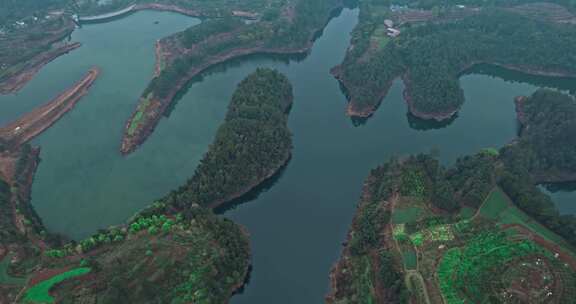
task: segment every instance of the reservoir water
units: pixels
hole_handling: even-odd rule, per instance
[[[257,67],[263,66],[276,68],[287,75],[293,84],[295,97],[289,124],[294,136],[293,158],[274,184],[251,200],[226,211],[223,215],[246,227],[250,233],[253,252],[253,270],[248,284],[242,293],[233,297],[232,304],[281,303],[321,303],[327,291],[329,270],[338,257],[360,193],[363,181],[371,169],[393,156],[433,151],[448,165],[461,155],[474,153],[485,147],[502,147],[516,136],[516,125],[513,100],[514,96],[531,94],[538,85],[557,87],[563,90],[574,90],[569,82],[556,83],[507,73],[482,69],[461,78],[467,101],[455,120],[445,125],[434,125],[411,118],[402,99],[403,84],[396,82],[374,117],[362,124],[354,123],[344,115],[346,101],[336,81],[328,72],[343,59],[349,40],[349,34],[357,21],[357,10],[346,9],[328,25],[309,56],[302,60],[289,62],[255,57],[214,69],[191,86],[145,144],[133,154],[123,158],[118,151],[124,125],[153,72],[155,40],[200,22],[195,19],[171,13],[144,11],[110,23],[89,25],[75,31],[70,40],[84,43],[81,48],[48,64],[31,83],[15,96],[0,96],[0,123],[4,123],[50,99],[72,84],[93,65],[101,66],[102,74],[86,97],[69,113],[33,142],[42,147],[41,162],[33,185],[32,202],[49,230],[75,238],[81,238],[109,225],[121,223],[138,210],[180,185],[190,176],[210,143],[218,126],[223,120],[228,102],[237,83]],[[567,192],[557,204],[564,213],[576,212],[573,192]]]

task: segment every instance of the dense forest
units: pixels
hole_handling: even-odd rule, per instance
[[[288,51],[292,49],[297,52],[311,42],[316,31],[322,28],[331,10],[337,6],[337,0],[310,0],[306,1],[297,1],[294,9],[289,16],[281,14],[282,7],[275,8],[279,18],[272,18],[258,22],[247,24],[237,19],[231,18],[221,18],[208,21],[167,38],[163,39],[165,45],[190,51],[180,51],[181,55],[167,65],[162,71],[160,75],[152,80],[142,96],[147,96],[152,92],[154,96],[161,98],[167,97],[176,82],[185,77],[192,70],[201,68],[208,62],[235,50],[255,48],[261,48],[260,52]]]
[[[399,165],[395,159],[371,171],[364,185],[364,191],[349,232],[347,241],[341,258],[332,270],[332,291],[327,298],[327,303],[331,304],[340,303],[385,303],[400,304],[409,303],[409,293],[403,275],[399,269],[397,261],[393,259],[383,232],[390,223],[390,202],[393,194],[397,187]],[[382,288],[377,293],[376,288]],[[384,298],[377,298],[382,294]]]
[[[292,100],[292,88],[287,78],[275,70],[265,69],[258,69],[253,73],[245,78],[238,86],[232,97],[224,123],[219,127],[214,141],[197,168],[193,177],[178,191],[168,198],[185,208],[193,204],[209,207],[226,202],[245,193],[273,174],[283,166],[289,158],[292,146],[291,135],[287,126],[287,116]]]
[[[483,62],[502,65],[532,73],[551,73],[571,75],[576,74],[576,56],[570,50],[576,46],[576,34],[572,26],[562,25],[537,20],[497,8],[484,8],[480,12],[461,19],[402,27],[402,32],[397,38],[390,38],[382,34],[383,19],[394,17],[386,6],[367,1],[361,3],[360,23],[354,31],[352,41],[353,48],[349,51],[338,73],[350,96],[352,103],[358,108],[375,108],[393,79],[403,76],[407,87],[407,96],[412,112],[418,116],[441,119],[447,118],[463,104],[464,96],[458,80],[459,75],[472,65]]]
[[[573,97],[554,91],[542,89],[537,91],[530,97],[520,98],[516,100],[520,127],[519,138],[514,144],[506,147],[503,154],[504,159],[509,163],[517,163],[528,170],[538,182],[564,182],[576,180],[576,101]]]

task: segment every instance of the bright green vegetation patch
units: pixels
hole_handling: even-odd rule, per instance
[[[423,244],[424,240],[424,236],[422,232],[418,232],[416,233],[411,235],[410,238],[410,239],[415,246],[420,246]]]
[[[402,252],[402,259],[404,266],[407,270],[415,270],[417,267],[417,255],[415,251],[413,250],[406,250]]]
[[[89,273],[91,270],[91,268],[84,267],[78,268],[62,273],[51,278],[41,282],[30,288],[26,293],[24,297],[24,303],[54,303],[53,297],[49,295],[49,291],[54,285],[71,278]]]
[[[514,242],[507,238],[504,232],[484,232],[473,238],[464,248],[449,250],[443,257],[438,270],[441,290],[448,303],[484,303],[492,293],[493,284],[486,282],[496,282],[501,270],[513,260],[522,257],[542,253],[542,249],[530,241],[524,241]]]
[[[416,207],[409,207],[411,208],[395,209],[392,215],[392,223],[395,224],[401,224],[415,222],[420,218],[423,213],[423,209]]]
[[[443,297],[447,304],[459,304],[464,302],[460,297],[456,289],[452,287],[453,275],[453,270],[457,267],[460,262],[462,257],[462,251],[458,248],[452,248],[446,252],[442,258],[441,262],[438,269],[438,276],[440,283],[440,288],[442,292]]]
[[[494,148],[486,148],[482,150],[482,153],[492,156],[496,156],[495,157],[499,156],[499,152],[498,149]]]
[[[422,231],[421,232],[426,240],[431,241],[450,241],[454,239],[454,235],[450,226],[451,225],[439,225],[424,230]]]
[[[26,281],[26,279],[13,277],[8,274],[8,270],[12,256],[13,255],[8,255],[4,257],[4,258],[0,263],[0,284],[17,285],[24,285]]]
[[[149,93],[145,98],[145,99],[138,107],[137,111],[131,121],[129,126],[128,133],[129,135],[133,135],[135,131],[138,127],[144,115],[144,113],[146,109],[150,103],[151,95],[153,93]]]
[[[538,235],[551,242],[570,248],[564,239],[537,222],[514,205],[510,203],[508,196],[499,188],[495,188],[490,194],[480,209],[480,215],[489,219],[496,221],[501,224],[508,225],[521,225]]]

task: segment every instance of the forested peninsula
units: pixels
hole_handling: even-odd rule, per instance
[[[79,241],[72,241],[47,231],[30,202],[30,190],[39,158],[40,148],[35,148],[26,142],[45,130],[72,108],[86,92],[98,75],[99,69],[91,69],[84,78],[62,94],[0,130],[0,255],[0,303],[226,303],[234,292],[243,286],[249,271],[250,251],[247,233],[232,221],[218,217],[209,209],[197,205],[175,204],[171,197],[156,201],[122,225],[99,230],[92,236]],[[260,114],[272,120],[277,113],[265,109],[266,105],[255,103],[264,99],[241,100],[248,97],[239,93],[229,116],[237,116],[239,120],[247,120]],[[274,87],[276,94],[286,94],[285,99],[270,100],[268,107],[286,111],[291,101],[291,87],[282,76],[271,71],[260,71],[266,75],[266,83],[283,85]],[[271,97],[270,92],[253,92],[252,97],[261,95]],[[267,126],[263,117],[261,126]],[[187,206],[180,209],[176,206]]]
[[[192,205],[214,208],[241,196],[276,174],[290,159],[292,144],[292,136],[287,125],[288,115],[293,99],[291,84],[285,76],[274,70],[260,68],[247,77],[239,84],[232,97],[224,122],[218,129],[214,141],[200,163],[191,179],[177,191],[172,192],[167,199],[180,208],[187,208]]]
[[[525,6],[517,7],[504,4],[484,5],[474,2],[469,6],[461,7],[445,5],[434,10],[408,9],[392,12],[389,1],[361,0],[360,5],[360,19],[352,35],[351,45],[342,64],[333,69],[333,74],[339,79],[349,98],[348,114],[352,116],[367,117],[373,114],[395,79],[402,78],[405,85],[404,97],[412,114],[423,119],[445,120],[454,115],[464,102],[464,95],[458,80],[459,76],[472,66],[481,63],[493,64],[527,73],[552,77],[557,76],[576,77],[576,55],[569,50],[576,48],[576,33],[574,23],[548,18],[550,12],[559,9],[573,19],[573,14],[562,7],[552,4],[535,9]]]
[[[343,7],[341,0],[298,0],[286,2],[278,9],[267,11],[258,22],[244,22],[230,18],[211,20],[161,40],[157,45],[157,73],[141,96],[137,108],[126,124],[120,151],[124,154],[132,152],[152,133],[159,120],[177,95],[189,81],[210,67],[228,60],[253,54],[301,54],[309,51],[318,32],[322,30],[336,11]]]
[[[542,89],[529,96],[521,96],[516,99],[516,106],[518,121],[520,127],[518,139],[503,150],[504,157],[507,161],[521,167],[526,168],[538,183],[571,182],[576,180],[576,100],[571,96],[555,91]]]
[[[393,159],[373,170],[368,178],[341,257],[331,272],[332,289],[327,298],[327,303],[482,303],[487,302],[542,303],[572,303],[576,290],[576,217],[559,215],[549,197],[541,193],[530,177],[505,164],[496,151],[486,150],[476,155],[463,157],[451,168],[445,168],[429,155],[411,156],[401,160]],[[540,278],[526,282],[525,277]]]

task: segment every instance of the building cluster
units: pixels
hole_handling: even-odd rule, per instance
[[[388,19],[387,18],[384,22],[384,23],[386,27],[387,34],[388,36],[393,38],[398,36],[402,32],[398,29],[394,28],[394,23],[392,20]]]

